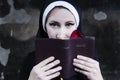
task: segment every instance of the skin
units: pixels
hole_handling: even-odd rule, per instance
[[[46,30],[48,34],[49,38],[62,39],[69,39],[70,36],[73,31],[77,29],[75,18],[72,13],[68,10],[64,8],[54,8],[51,12],[47,19],[46,26]],[[30,74],[29,79],[30,80],[50,80],[54,78],[59,76],[60,74],[60,70],[62,70],[62,67],[60,66],[56,66],[61,63],[60,62],[60,61],[55,59],[55,57],[50,57],[45,60],[44,60],[35,66],[33,68]],[[90,58],[80,55],[77,56],[77,57],[73,59],[73,65],[78,68],[75,68],[75,71],[79,72],[87,76],[89,80],[103,80],[103,77],[102,77],[99,65],[99,62]]]
[[[64,39],[69,39],[70,36],[73,31],[77,29],[75,18],[69,10],[61,8],[57,8],[53,10],[49,16],[49,17],[46,24],[46,28],[49,38]]]

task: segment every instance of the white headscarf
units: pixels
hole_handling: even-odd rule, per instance
[[[74,7],[74,6],[69,3],[65,1],[56,1],[48,5],[44,12],[43,11],[42,23],[44,31],[46,31],[45,28],[45,23],[47,16],[51,10],[57,6],[62,6],[66,8],[70,11],[71,11],[71,12],[74,16],[76,20],[77,28],[79,25],[80,20],[79,15],[77,11]]]

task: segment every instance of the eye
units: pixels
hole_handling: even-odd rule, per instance
[[[67,22],[66,24],[66,28],[67,26],[68,28],[74,25],[75,24],[71,22]]]
[[[61,25],[58,23],[59,22],[53,21],[49,23],[49,27],[50,26],[53,28],[57,28]]]
[[[49,26],[54,29],[58,29],[60,27],[58,22],[51,22],[50,21]]]
[[[55,23],[49,23],[50,26],[57,26],[57,24]]]

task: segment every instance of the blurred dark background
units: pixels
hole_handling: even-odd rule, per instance
[[[0,80],[18,80],[19,75],[21,66],[26,56],[35,49],[34,42],[36,33],[37,33],[39,22],[39,17],[40,9],[44,0],[0,0]],[[99,62],[100,62],[102,72],[104,79],[105,80],[120,80],[120,31],[120,1],[118,0],[76,0],[76,2],[79,2],[81,7],[81,23],[82,31],[85,35],[90,36],[95,36],[96,38],[96,50]]]

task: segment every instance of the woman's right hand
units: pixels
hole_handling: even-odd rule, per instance
[[[55,60],[55,58],[54,57],[50,57],[46,59],[40,62],[40,63],[33,67],[33,69],[32,69],[28,80],[50,80],[54,78],[59,76],[60,74],[60,70],[63,68],[60,66],[58,66],[57,65],[61,63],[60,62],[59,60]],[[56,66],[57,66],[56,68],[55,66]]]

